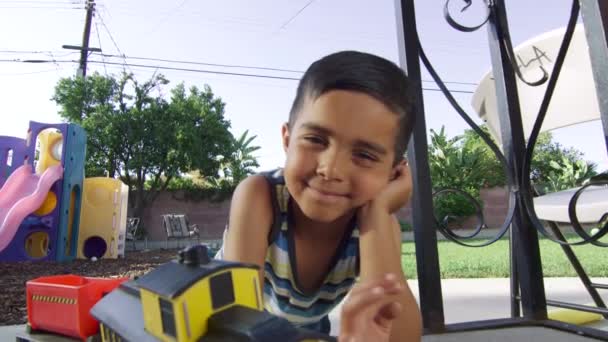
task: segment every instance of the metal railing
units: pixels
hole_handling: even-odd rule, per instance
[[[585,244],[606,247],[599,239],[608,233],[608,223],[603,223],[596,234],[587,234],[578,221],[575,208],[579,193],[571,199],[569,212],[574,230],[582,240],[569,242],[554,223],[548,223],[548,230],[535,213],[533,202],[534,191],[529,177],[532,154],[570,43],[575,24],[581,14],[584,24],[606,144],[608,150],[608,0],[574,0],[566,32],[552,70],[541,69],[541,78],[534,80],[525,79],[517,64],[510,36],[504,0],[482,0],[488,13],[477,26],[469,27],[460,24],[450,13],[450,0],[446,0],[444,14],[446,21],[455,29],[466,32],[487,28],[501,132],[502,150],[484,133],[458,104],[442,81],[423,49],[423,45],[418,36],[414,0],[395,0],[396,8],[400,64],[414,85],[413,94],[417,107],[416,125],[408,150],[408,157],[414,182],[412,206],[412,218],[415,238],[420,304],[425,332],[434,334],[447,332],[520,326],[542,326],[608,341],[608,332],[549,320],[546,306],[556,306],[599,313],[608,317],[608,311],[597,291],[608,286],[592,283],[570,247]],[[510,208],[496,236],[481,243],[471,242],[484,225],[483,215],[478,216],[479,222],[473,234],[462,236],[450,230],[449,225],[434,218],[433,198],[442,192],[433,193],[429,169],[427,135],[420,67],[422,63],[456,111],[485,141],[501,163],[506,174]],[[436,231],[461,246],[482,247],[493,243],[509,233],[511,252],[511,318],[445,325]],[[540,255],[539,235],[560,245],[598,307],[577,305],[546,299]],[[516,79],[530,86],[548,85],[533,129],[529,137],[524,136]],[[472,0],[463,0],[463,11],[472,4]],[[598,180],[595,184],[608,184],[605,180]],[[443,191],[463,192],[457,188]]]

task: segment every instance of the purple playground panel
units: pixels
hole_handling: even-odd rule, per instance
[[[26,140],[16,137],[4,136],[0,136],[0,188],[3,185],[8,177],[15,169],[24,164],[25,153],[26,149]],[[11,160],[9,162],[9,154],[12,154]]]

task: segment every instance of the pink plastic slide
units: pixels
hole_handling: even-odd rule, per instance
[[[51,187],[55,182],[63,177],[63,168],[61,165],[51,166],[40,176],[32,172],[32,166],[27,164],[20,167],[13,172],[6,181],[4,185],[0,190],[0,252],[6,248],[14,237],[18,228],[26,216],[37,210],[42,204],[46,198]]]

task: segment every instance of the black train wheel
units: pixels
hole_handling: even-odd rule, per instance
[[[102,342],[101,335],[99,334],[95,334],[97,335],[94,335],[87,337],[86,342]]]

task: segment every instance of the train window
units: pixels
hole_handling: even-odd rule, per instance
[[[212,303],[212,306],[214,310],[218,309],[229,304],[233,303],[235,298],[234,293],[234,288],[233,283],[232,276],[231,272],[225,272],[212,277],[211,276],[210,283],[210,287]]]
[[[159,303],[161,314],[163,333],[168,336],[176,337],[176,329],[174,312],[172,303],[162,298],[159,298]]]

